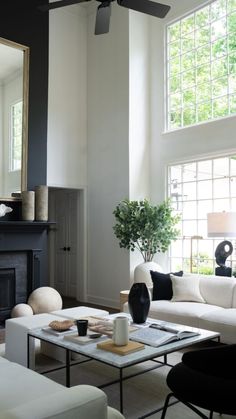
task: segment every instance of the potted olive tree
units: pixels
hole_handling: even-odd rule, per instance
[[[156,206],[151,204],[148,200],[138,201],[130,201],[126,199],[118,204],[113,213],[116,219],[116,223],[113,228],[116,236],[119,240],[119,244],[121,248],[129,249],[133,251],[136,249],[140,252],[145,262],[149,262],[153,260],[154,255],[159,252],[166,252],[172,240],[176,240],[179,234],[179,232],[176,226],[180,218],[178,215],[172,215],[172,209],[169,199]]]
[[[161,252],[166,252],[172,240],[176,240],[179,234],[176,225],[180,219],[178,215],[173,215],[171,205],[169,199],[158,205],[152,205],[148,200],[138,201],[132,201],[125,199],[118,204],[113,213],[116,219],[116,223],[113,228],[115,234],[119,241],[119,247],[133,251],[136,249],[140,252],[143,258],[143,263],[136,267],[134,273],[134,283],[140,283],[151,284],[150,270],[162,270],[153,260],[156,253]],[[141,323],[146,320],[145,314],[140,321],[134,320],[133,314],[132,316],[135,323]],[[135,311],[141,315],[140,307]],[[131,294],[130,292],[129,299]]]

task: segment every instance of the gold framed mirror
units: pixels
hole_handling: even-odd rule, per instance
[[[0,37],[0,200],[12,200],[19,199],[21,191],[27,190],[27,167],[28,145],[28,104],[29,82],[29,47],[10,41]]]

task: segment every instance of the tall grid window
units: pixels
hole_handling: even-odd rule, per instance
[[[170,267],[171,271],[176,271],[182,269],[186,272],[193,272],[207,274],[213,274],[215,270],[215,250],[217,246],[223,239],[212,239],[207,237],[207,213],[213,212],[230,211],[236,211],[236,155],[229,156],[212,159],[198,161],[170,166],[168,169],[168,194],[171,200],[174,211],[181,215],[181,220],[179,224],[180,234],[180,238],[170,246]],[[236,257],[234,248],[233,254],[227,260],[228,266],[232,267],[233,275],[236,275]]]
[[[9,167],[10,171],[15,171],[21,169],[21,161],[22,155],[21,157],[22,147],[22,118],[23,102],[19,101],[11,106],[10,118],[11,116],[10,127],[10,144],[9,151],[10,149],[9,162]]]
[[[236,0],[216,0],[211,3],[172,24],[167,27],[167,97],[167,113],[168,117],[167,126],[169,130],[187,126],[222,117],[228,116],[236,113]]]

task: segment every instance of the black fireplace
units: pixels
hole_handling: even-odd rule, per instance
[[[4,322],[10,315],[12,308],[17,304],[26,303],[29,295],[32,291],[34,289],[40,286],[40,257],[41,249],[31,249],[29,250],[22,250],[0,251],[0,324]]]
[[[50,225],[56,223],[46,222],[0,221],[0,326],[4,324],[5,320],[10,317],[11,310],[16,304],[27,303],[29,294],[36,288],[48,285],[47,266],[47,235]]]
[[[16,281],[15,268],[4,268],[0,267],[0,312],[1,312],[0,316],[3,318],[7,318],[12,308],[16,303]]]

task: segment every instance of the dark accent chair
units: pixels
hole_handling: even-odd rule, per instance
[[[236,344],[227,345],[208,348],[186,352],[182,358],[182,362],[174,366],[169,372],[167,378],[167,383],[172,392],[167,396],[161,418],[164,419],[166,414],[170,398],[173,396],[190,408],[201,417],[205,419],[212,418],[213,412],[217,412],[221,414],[236,415],[235,389],[236,385]],[[210,411],[209,417],[202,413],[197,407],[199,407]]]

